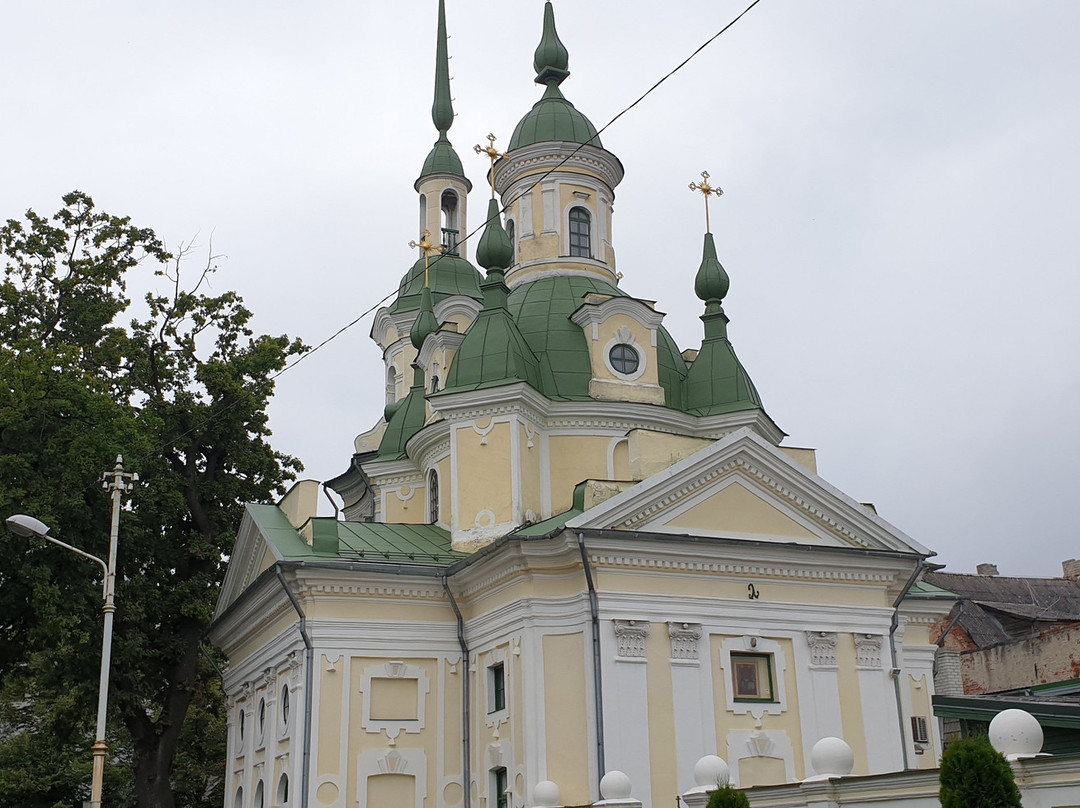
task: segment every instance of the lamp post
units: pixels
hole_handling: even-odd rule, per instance
[[[105,729],[109,675],[110,671],[115,589],[116,558],[121,500],[123,493],[131,490],[138,479],[138,475],[123,472],[122,457],[118,455],[113,471],[103,474],[103,487],[111,492],[112,504],[112,515],[108,562],[48,535],[50,528],[38,519],[22,514],[17,514],[8,518],[6,523],[11,531],[17,535],[41,538],[100,564],[104,572],[103,593],[103,607],[104,619],[95,742],[92,747],[93,765],[90,808],[100,808],[105,760],[108,747],[105,738]]]

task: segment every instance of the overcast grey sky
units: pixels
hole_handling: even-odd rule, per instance
[[[821,475],[929,547],[957,573],[991,560],[1006,574],[1060,575],[1060,560],[1080,556],[1080,532],[1073,512],[1080,476],[1077,190],[1080,186],[1080,2],[763,0],[745,18],[602,136],[627,169],[617,195],[613,238],[625,291],[656,302],[680,348],[699,345],[701,303],[692,295],[703,230],[701,203],[686,187],[705,168],[726,193],[713,207],[713,231],[732,286],[725,304],[733,343],[790,445],[817,447]],[[105,209],[154,228],[173,246],[190,239],[223,255],[214,288],[238,290],[256,312],[256,328],[318,343],[392,290],[413,259],[417,202],[412,186],[435,135],[430,119],[436,2],[99,2],[38,0],[0,8],[1,218],[56,210],[62,193],[78,187]],[[555,0],[559,31],[571,54],[566,96],[600,127],[742,10],[750,0]],[[473,181],[472,225],[485,204],[484,164],[469,148],[491,130],[506,144],[515,123],[539,97],[530,62],[540,34],[542,0],[447,0],[456,120],[450,135]],[[353,436],[376,423],[382,408],[382,364],[367,318],[281,378],[271,415],[276,447],[301,457],[313,479],[328,479],[347,468]]]

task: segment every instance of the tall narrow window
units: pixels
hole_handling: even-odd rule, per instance
[[[503,663],[498,663],[489,667],[489,682],[490,686],[489,713],[497,712],[506,709],[505,686],[505,668]]]
[[[439,520],[439,484],[437,472],[433,469],[429,475],[428,491],[429,509],[429,524],[437,524]]]
[[[387,370],[385,397],[385,403],[390,404],[395,402],[397,397],[397,391],[398,375],[395,367],[391,366]]]
[[[492,770],[494,791],[494,799],[493,803],[494,808],[509,808],[507,789],[508,785],[507,772],[506,767],[501,767],[496,769]]]
[[[513,248],[513,262],[516,263],[516,254],[517,247],[515,237],[515,225],[513,220],[507,219],[505,227],[508,237]]]
[[[458,239],[459,231],[458,208],[458,196],[453,190],[445,190],[441,197],[441,215],[442,245],[445,249],[446,254],[458,255]]]
[[[591,248],[591,217],[589,211],[582,207],[574,207],[569,211],[570,244],[570,256],[592,257]]]

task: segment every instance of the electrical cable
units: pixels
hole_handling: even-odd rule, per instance
[[[657,81],[635,100],[619,112],[603,126],[587,141],[579,144],[574,150],[555,165],[542,174],[531,184],[515,197],[502,206],[496,215],[487,219],[467,234],[458,244],[465,244],[492,221],[500,218],[514,201],[529,193],[545,179],[575,157],[585,146],[589,145],[617,121],[637,106],[663,84],[680,71],[692,60],[737,23],[762,0],[753,0],[746,8],[666,74]],[[394,295],[392,291],[351,321],[265,379],[252,386],[251,393],[271,383],[350,329],[379,308]],[[158,452],[182,438],[204,427],[214,419],[225,413],[236,404],[236,400],[207,415],[205,419],[179,435],[173,440],[160,446],[142,459]],[[440,253],[429,262],[429,269],[433,269],[444,254]]]

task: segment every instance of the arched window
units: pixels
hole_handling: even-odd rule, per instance
[[[508,237],[513,248],[513,262],[516,263],[517,247],[515,237],[515,225],[513,219],[507,219],[505,227]]]
[[[393,404],[396,400],[396,392],[398,380],[398,375],[395,367],[389,365],[387,372],[385,396],[386,404]]]
[[[257,785],[254,793],[253,804],[253,808],[265,808],[264,791],[263,782],[260,780]]]
[[[439,484],[437,472],[433,469],[429,474],[428,490],[429,512],[429,524],[437,524],[439,520]]]
[[[422,234],[428,226],[427,215],[427,202],[426,195],[420,193],[419,200],[419,225],[418,234]]]
[[[445,253],[455,255],[459,253],[457,249],[459,232],[458,205],[458,196],[453,190],[445,190],[441,197],[441,218],[442,244],[445,248]]]
[[[243,788],[238,786],[234,799],[233,808],[243,808]]]
[[[285,805],[288,803],[289,795],[289,782],[288,775],[283,773],[280,778],[277,790],[277,794],[276,801],[278,805]]]
[[[574,207],[569,212],[569,252],[571,256],[586,257],[592,257],[591,246],[591,217],[589,211],[582,207]]]

